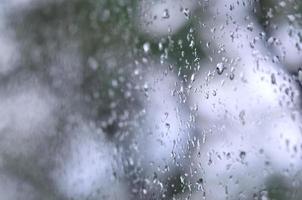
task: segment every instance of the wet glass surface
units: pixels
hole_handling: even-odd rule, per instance
[[[212,0],[1,0],[0,5],[0,200],[84,200],[181,199],[200,200],[302,200],[302,163],[301,104],[302,64],[302,3],[297,0],[230,0],[226,1]]]

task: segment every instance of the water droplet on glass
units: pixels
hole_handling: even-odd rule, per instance
[[[191,76],[191,82],[194,82],[195,80],[195,76],[194,72]]]
[[[182,176],[180,176],[180,180],[183,185],[185,182],[185,178]]]
[[[183,9],[183,12],[186,18],[189,19],[190,15],[190,10],[188,8],[184,8],[186,9]]]
[[[232,71],[229,76],[230,80],[233,80],[235,76],[235,75]]]
[[[223,63],[218,63],[216,67],[217,74],[220,75],[224,72],[225,67]]]
[[[229,8],[231,12],[233,9],[234,11],[235,6],[234,8],[234,5],[231,4]]]
[[[246,152],[245,151],[241,151],[239,155],[240,159],[243,160],[244,160],[246,156]]]
[[[147,190],[145,189],[143,189],[143,194],[146,195],[147,194]]]
[[[201,178],[199,178],[197,182],[199,184],[203,184],[203,179]]]
[[[272,58],[272,62],[275,63],[279,63],[280,61],[280,60],[279,56],[275,56]]]
[[[276,84],[276,78],[274,73],[272,73],[271,76],[271,82],[272,84]]]
[[[164,9],[164,12],[162,18],[164,19],[168,19],[170,17],[169,12],[169,10],[168,9]]]
[[[117,80],[112,80],[111,83],[114,88],[117,88],[118,87],[118,83]]]
[[[143,87],[145,92],[148,92],[149,87],[147,83],[145,83]]]
[[[265,39],[266,33],[264,32],[260,32],[259,35],[261,39]]]
[[[203,190],[204,190],[203,185],[203,178],[199,178],[197,181],[197,183],[198,189],[196,190],[200,190],[198,191]]]
[[[278,4],[282,7],[285,7],[286,6],[286,2],[282,1]]]
[[[241,112],[240,110],[239,117],[239,118],[243,126],[245,123],[245,112],[243,109]]]
[[[267,43],[270,45],[272,45],[276,40],[277,39],[273,37],[269,37],[271,38],[268,38]]]
[[[295,20],[295,16],[293,15],[288,15],[287,17],[290,22],[294,22]]]
[[[169,123],[165,123],[166,128],[169,130],[171,125]]]
[[[134,70],[134,75],[137,75],[135,76],[139,75],[139,70],[137,69]]]
[[[207,48],[210,48],[210,42],[207,42],[206,45]]]
[[[253,31],[253,25],[254,27],[253,23],[249,23],[251,24],[248,24],[247,28],[249,31]]]
[[[163,44],[160,42],[159,41],[158,47],[161,52],[163,49]]]
[[[170,113],[166,112],[163,114],[165,115],[165,119],[167,119],[169,114]]]
[[[212,95],[214,96],[218,95],[217,94],[216,90],[213,90]]]
[[[145,53],[148,53],[150,50],[150,44],[147,42],[143,44],[143,48]]]
[[[298,79],[301,85],[302,85],[302,68],[299,68],[298,71]]]

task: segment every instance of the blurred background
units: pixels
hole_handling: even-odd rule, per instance
[[[302,147],[301,104],[302,64],[302,2],[298,0],[149,0],[1,0],[0,5],[0,200],[105,200],[160,199],[175,200],[180,199],[201,200],[302,200]]]

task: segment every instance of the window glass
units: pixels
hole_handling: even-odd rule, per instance
[[[161,199],[174,200],[181,199],[200,200],[302,200],[302,138],[301,129],[302,39],[302,1],[292,0],[131,0],[1,0],[0,5],[0,200],[36,200],[40,199],[77,200]]]

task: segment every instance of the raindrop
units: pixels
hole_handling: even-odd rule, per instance
[[[203,178],[199,178],[197,181],[197,183],[198,189],[196,190],[200,190],[198,191],[203,190],[204,190],[203,187]]]
[[[230,5],[229,9],[230,9],[231,12],[234,8],[234,5]]]
[[[217,94],[216,90],[213,90],[212,95],[214,96],[218,95]]]
[[[269,45],[272,45],[276,40],[276,38],[272,37],[270,37],[270,39],[269,37],[267,41]]]
[[[147,83],[145,83],[143,87],[145,92],[148,92],[149,87]]]
[[[180,176],[180,180],[183,185],[184,185],[185,181],[185,178],[182,176]]]
[[[267,17],[269,18],[273,18],[274,16],[272,8],[270,8],[267,13]]]
[[[260,154],[263,154],[264,152],[265,151],[261,148],[259,151]]]
[[[209,157],[208,163],[209,167],[213,162],[211,158],[210,159]]]
[[[183,12],[186,18],[189,19],[190,15],[190,10],[188,8],[184,8],[186,9],[183,9]]]
[[[288,15],[287,17],[290,22],[294,22],[295,20],[295,16],[293,15]]]
[[[209,94],[210,93],[206,92],[205,97],[207,99],[209,99]]]
[[[162,18],[164,19],[168,19],[170,17],[169,12],[169,10],[168,9],[164,9],[164,12]]]
[[[245,112],[243,109],[242,111],[240,111],[239,116],[240,122],[241,120],[242,125],[245,125]]]
[[[143,48],[145,53],[148,53],[150,50],[150,44],[147,42],[143,44]]]
[[[158,47],[161,52],[163,49],[163,44],[160,42],[159,41]]]
[[[253,25],[254,27],[253,23],[249,23],[251,24],[248,24],[247,28],[249,31],[253,31]]]
[[[197,182],[199,184],[203,184],[203,179],[201,178],[199,178]]]
[[[275,63],[279,63],[280,61],[280,60],[279,56],[275,56],[272,58],[272,62]]]
[[[117,80],[112,80],[111,83],[114,88],[117,88],[118,87],[118,83]]]
[[[286,2],[282,1],[278,4],[282,7],[285,7],[286,6]]]
[[[194,82],[195,80],[195,76],[194,72],[191,76],[191,82]]]
[[[224,72],[225,67],[223,63],[218,63],[216,67],[217,74],[220,75]]]
[[[229,151],[226,155],[227,159],[230,159],[231,157],[231,153]]]
[[[298,79],[301,85],[302,85],[302,68],[299,68],[298,71]]]
[[[245,151],[241,151],[239,155],[240,159],[243,160],[244,160],[246,156],[246,152]]]
[[[207,48],[210,48],[210,42],[207,42],[206,45]]]
[[[140,73],[138,69],[135,69],[134,71],[134,75],[136,75],[136,76],[140,74],[138,73]]]
[[[271,82],[272,84],[276,84],[276,78],[274,73],[272,73],[271,76]]]
[[[193,48],[195,43],[194,42],[192,39],[189,45],[189,47]]]
[[[229,76],[230,80],[233,80],[235,76],[233,72],[231,72]]]
[[[259,35],[261,39],[264,39],[266,35],[266,33],[264,32],[260,32]]]
[[[166,128],[169,130],[170,128],[170,124],[169,123],[165,123]]]

